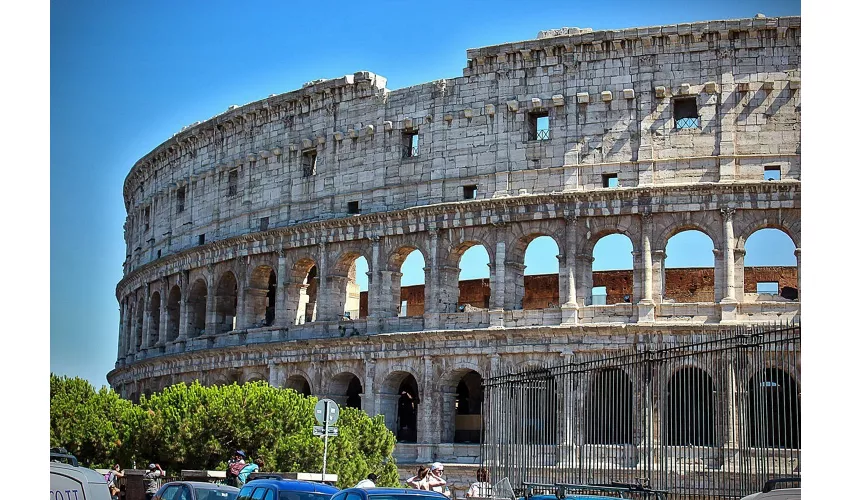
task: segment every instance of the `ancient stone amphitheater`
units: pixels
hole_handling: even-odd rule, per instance
[[[395,454],[400,463],[433,460],[470,464],[478,461],[482,378],[497,371],[556,362],[575,353],[612,351],[658,334],[673,339],[736,325],[788,320],[799,316],[800,204],[800,17],[756,18],[605,31],[571,28],[541,32],[536,39],[468,50],[463,76],[390,91],[385,78],[366,71],[305,84],[301,89],[240,106],[181,130],[135,164],[124,182],[126,261],[116,292],[121,316],[117,362],[107,379],[124,396],[132,399],[184,380],[213,384],[262,380],[382,414],[400,441]],[[796,249],[797,266],[770,268],[744,267],[745,242],[764,227],[785,231]],[[594,247],[601,238],[618,232],[631,241],[634,267],[608,280],[608,298],[594,301],[591,289],[607,282],[606,274],[593,271]],[[667,269],[665,263],[667,240],[685,230],[701,231],[713,242],[713,269]],[[552,237],[558,246],[558,275],[524,277],[526,248],[539,236]],[[489,258],[489,279],[459,283],[459,259],[473,245],[483,245]],[[414,250],[424,257],[424,286],[401,287],[401,265]],[[368,263],[368,292],[359,293],[352,264],[360,256]],[[778,282],[782,293],[756,294],[759,282]]]

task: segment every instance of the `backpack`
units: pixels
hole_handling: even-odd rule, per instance
[[[227,471],[227,475],[233,477],[237,477],[241,471],[246,465],[245,463],[234,462],[234,463],[229,464]]]

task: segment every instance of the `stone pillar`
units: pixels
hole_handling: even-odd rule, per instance
[[[164,346],[166,342],[169,327],[168,320],[168,310],[167,306],[168,296],[168,289],[164,293],[161,289],[160,296],[160,311],[159,330],[157,346]],[[163,280],[166,290],[168,287],[167,281]]]
[[[426,354],[423,358],[424,367],[423,374],[423,379],[419,385],[419,390],[420,406],[417,412],[417,443],[437,443],[440,435],[439,420],[436,406],[433,376],[433,357]]]
[[[375,315],[379,317],[381,292],[381,276],[380,272],[384,267],[381,262],[381,238],[376,236],[371,238],[372,248],[369,270],[366,274],[368,278],[368,294],[367,299],[368,317]]]
[[[235,315],[236,313],[236,321],[235,330],[245,330],[249,325],[249,319],[247,313],[247,304],[251,292],[249,288],[249,279],[247,271],[247,266],[241,266],[241,279],[237,278],[237,301]]]
[[[361,409],[371,417],[372,417],[379,413],[379,409],[376,405],[377,401],[377,396],[375,392],[375,387],[374,380],[376,368],[376,361],[370,357],[364,358],[364,370],[363,393],[361,396]]]
[[[453,443],[454,439],[456,424],[456,405],[458,394],[454,392],[440,392],[442,397],[440,402],[442,419],[440,419],[440,429],[441,443]]]
[[[655,321],[655,307],[656,303],[654,299],[653,276],[654,272],[653,253],[651,244],[652,230],[652,213],[646,212],[641,215],[641,257],[642,296],[638,306],[638,323],[651,323]]]
[[[801,301],[801,248],[799,247],[795,249],[794,253],[796,257],[797,261],[797,281],[798,299],[797,297],[798,302]]]
[[[741,438],[740,433],[733,431],[739,422],[738,407],[737,401],[739,396],[737,389],[737,376],[733,362],[729,362],[727,369],[727,386],[726,390],[727,394],[726,403],[727,403],[728,421],[727,428],[715,430],[724,433],[726,438],[723,440],[725,449],[738,451]]]
[[[724,220],[724,243],[725,265],[725,295],[721,302],[721,323],[733,321],[737,320],[737,308],[738,302],[735,297],[735,267],[733,217],[735,212],[735,208],[725,208],[720,210]]]
[[[316,294],[313,317],[314,322],[324,320],[327,316],[328,299],[327,296],[329,286],[327,280],[328,273],[327,266],[327,251],[325,241],[319,242],[319,267],[316,279],[318,280],[318,289]]]
[[[523,300],[525,292],[524,283],[524,270],[526,267],[522,262],[512,261],[505,261],[505,278],[504,282],[505,290],[505,310],[521,310],[523,307]]]
[[[489,311],[490,321],[490,328],[504,328],[505,286],[505,275],[506,245],[502,236],[496,244],[494,261],[490,268],[490,290],[491,294]]]
[[[576,279],[577,269],[576,261],[577,241],[576,233],[577,229],[577,218],[575,214],[565,216],[566,228],[566,239],[564,243],[563,257],[559,259],[560,266],[564,269],[559,273],[564,277],[559,276],[559,283],[563,279],[565,282],[563,287],[559,286],[559,291],[562,287],[565,293],[560,297],[562,313],[562,324],[578,324],[578,304]]]
[[[124,355],[124,345],[125,325],[124,327],[125,319],[125,314],[126,308],[124,300],[119,300],[119,321],[118,344],[118,349],[116,361],[119,363],[123,361]]]
[[[718,304],[725,295],[725,278],[724,255],[723,250],[715,248],[713,249],[714,257],[714,302]]]
[[[320,321],[341,321],[344,314],[347,293],[348,275],[327,274],[320,283],[321,286],[320,291],[324,291],[323,300],[319,302],[323,305],[318,313]]]
[[[575,255],[576,261],[577,289],[576,298],[579,306],[585,305],[587,299],[591,294],[593,285],[592,268],[593,259],[592,254],[583,253]]]
[[[208,335],[217,333],[217,327],[216,323],[217,319],[217,315],[215,309],[215,305],[216,279],[213,271],[212,266],[208,266],[208,280],[206,303],[206,314],[204,335]]]
[[[442,302],[439,312],[448,313],[453,313],[457,311],[459,296],[459,279],[460,267],[446,265],[438,267],[439,271],[441,284],[439,292]]]
[[[292,290],[287,285],[286,280],[288,277],[286,257],[282,248],[278,249],[278,262],[276,275],[277,281],[277,286],[275,300],[275,313],[274,326],[282,327],[292,323],[290,318],[284,313],[287,295]]]
[[[383,270],[379,272],[381,285],[380,296],[380,305],[378,309],[378,317],[387,318],[398,317],[399,313],[401,285],[400,284],[402,273],[389,270]]]
[[[384,415],[386,427],[392,432],[397,435],[398,431],[398,402],[401,395],[384,393],[377,393],[375,396],[375,408],[380,410],[376,413]]]
[[[428,253],[429,261],[426,265],[425,276],[425,313],[423,317],[424,328],[428,330],[438,329],[440,326],[440,313],[445,311],[443,301],[445,297],[442,293],[442,274],[439,270],[439,233],[436,228],[432,227],[428,231],[429,236],[428,245]]]
[[[280,364],[276,362],[271,361],[268,363],[269,377],[269,385],[277,388],[281,387],[283,382],[282,377],[282,369]]]

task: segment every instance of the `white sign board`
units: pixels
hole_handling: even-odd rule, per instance
[[[333,437],[338,437],[339,433],[338,427],[329,426],[327,430],[328,431],[327,435]],[[324,436],[324,426],[313,426],[313,435],[318,436]]]

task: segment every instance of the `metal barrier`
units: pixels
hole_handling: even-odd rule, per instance
[[[668,492],[667,498],[729,499],[760,491],[767,480],[783,477],[799,477],[800,443],[800,325],[790,325],[741,327],[719,334],[693,334],[686,341],[660,335],[645,335],[641,344],[629,350],[602,354],[576,353],[570,363],[495,376],[485,380],[482,461],[494,482],[505,478],[516,487],[524,483],[581,484],[641,483]]]

